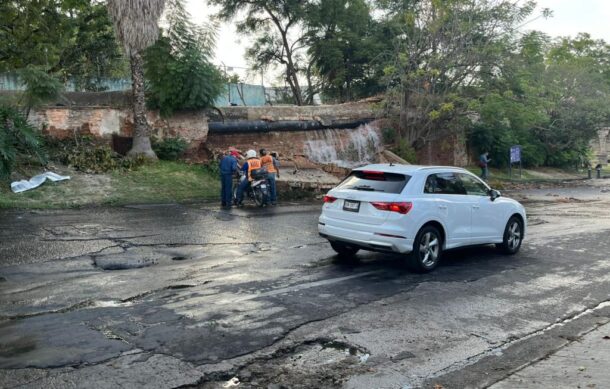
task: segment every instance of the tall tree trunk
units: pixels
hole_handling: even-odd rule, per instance
[[[408,138],[408,114],[409,96],[409,92],[406,87],[405,87],[401,95],[400,104],[399,132],[401,138]],[[407,141],[411,142],[411,139],[407,139]]]
[[[134,124],[133,144],[131,149],[127,154],[128,157],[133,157],[143,155],[149,158],[158,159],[151,146],[150,137],[150,129],[146,117],[143,60],[140,52],[133,52],[130,57],[132,81],[133,104]]]
[[[294,100],[297,106],[303,106],[303,98],[296,71],[293,65],[291,65],[292,61],[291,60],[288,66],[287,64],[288,81],[292,91]]]
[[[287,32],[282,30],[282,38],[284,47],[286,51],[287,67],[287,77],[293,93],[294,100],[296,105],[301,106],[303,105],[303,98],[301,90],[298,79],[297,71],[292,58],[293,53],[290,48],[287,38]]]
[[[313,62],[310,62],[307,68],[306,75],[307,85],[308,91],[307,89],[306,99],[305,103],[308,105],[314,105],[314,98],[315,92],[313,88],[312,75],[311,69],[312,69]]]

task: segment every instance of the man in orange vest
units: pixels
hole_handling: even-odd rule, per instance
[[[268,174],[269,192],[270,202],[272,206],[275,206],[277,201],[276,181],[276,177],[280,178],[279,177],[278,161],[272,156],[264,149],[260,149],[261,161],[263,167],[267,170]]]
[[[246,161],[242,166],[242,170],[247,178],[240,182],[237,191],[237,205],[242,207],[243,195],[249,186],[252,180],[252,176],[251,174],[253,170],[261,169],[262,165],[261,160],[257,158],[257,154],[255,150],[248,150],[245,155]]]

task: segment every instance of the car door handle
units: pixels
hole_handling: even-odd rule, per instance
[[[476,205],[473,205],[472,208],[475,209],[480,209],[480,206]]]
[[[438,208],[443,210],[447,209],[447,206],[445,205],[439,205]]]

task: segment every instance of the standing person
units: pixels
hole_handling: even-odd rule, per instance
[[[262,166],[266,169],[268,173],[269,191],[270,202],[272,206],[275,206],[277,201],[276,181],[276,177],[280,178],[279,177],[278,163],[276,159],[272,156],[264,149],[260,149],[261,160]]]
[[[230,208],[232,204],[232,194],[233,190],[232,185],[232,179],[233,175],[237,172],[238,168],[237,160],[231,151],[231,148],[225,152],[225,154],[220,162],[221,190],[221,206]]]
[[[490,152],[486,151],[484,153],[480,155],[479,161],[479,165],[481,168],[481,177],[483,180],[487,180],[489,175],[488,168],[488,164],[491,160],[489,157],[489,153]]]
[[[277,178],[280,178],[280,172],[279,168],[280,166],[279,157],[277,152],[274,151],[269,154],[273,157],[273,162],[275,167],[277,171]]]
[[[257,158],[257,154],[255,150],[248,150],[245,155],[246,161],[242,167],[242,171],[246,174],[246,179],[242,180],[239,184],[237,191],[237,205],[242,206],[244,191],[249,187],[252,180],[252,176],[251,174],[253,170],[261,169],[262,165],[261,160]]]
[[[240,163],[241,160],[244,159],[244,158],[240,151],[234,147],[232,146],[228,149],[230,153],[230,154],[235,157],[238,162],[238,167],[241,168]]]

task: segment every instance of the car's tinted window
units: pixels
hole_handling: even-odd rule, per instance
[[[445,194],[464,195],[466,194],[466,190],[458,176],[454,173],[437,173],[429,175],[426,181],[424,189],[424,193],[433,194]]]
[[[468,195],[484,196],[488,196],[488,189],[485,184],[484,184],[476,178],[468,174],[458,173],[458,175],[463,184],[464,188],[465,188]]]
[[[402,174],[374,171],[352,171],[348,177],[336,188],[341,189],[349,189],[367,191],[373,191],[389,193],[401,193],[411,177],[411,176]]]

